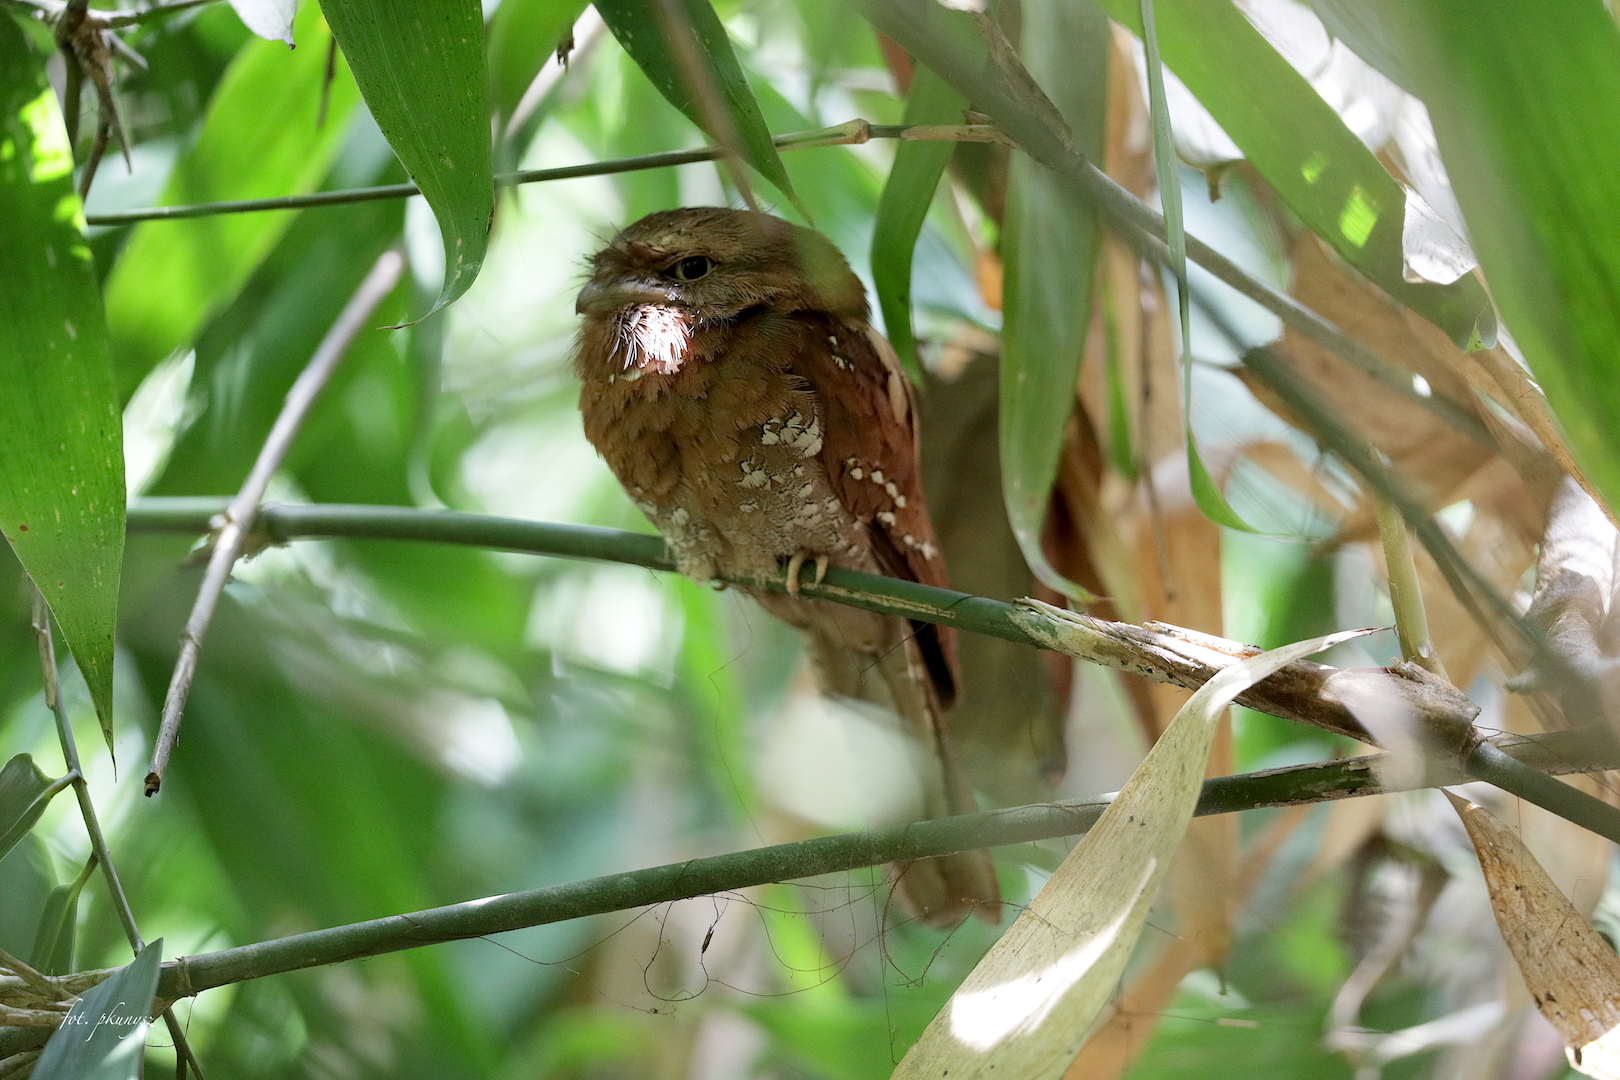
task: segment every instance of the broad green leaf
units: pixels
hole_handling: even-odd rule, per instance
[[[1193,694],[1095,825],[939,1013],[893,1074],[896,1080],[920,1078],[1054,1080],[1061,1077],[1112,994],[1144,926],[1151,902],[1189,823],[1198,798],[1219,718],[1235,696],[1289,663],[1368,632],[1363,629],[1300,642],[1226,666]],[[1029,614],[1030,628],[1061,652],[1065,612],[1042,604]]]
[[[73,162],[57,100],[46,79],[43,60],[31,51],[20,30],[10,18],[0,20],[0,218],[6,225],[0,253],[0,530],[45,598],[88,685],[104,733],[111,741],[115,620],[123,542],[124,469],[121,422],[113,387],[105,316],[73,180]]]
[[[324,9],[373,117],[434,212],[441,231],[445,256],[445,278],[434,311],[456,299],[475,281],[487,250],[494,206],[493,164],[489,125],[489,87],[479,0],[415,0],[405,6],[385,0],[325,0]]]
[[[916,244],[941,176],[954,148],[953,142],[901,141],[882,193],[874,223],[871,250],[872,274],[887,336],[914,381],[922,374],[912,332],[911,289],[913,256]],[[915,70],[903,122],[907,125],[960,123],[966,99],[930,70],[919,66]]]
[[[8,761],[0,771],[0,858],[10,851],[34,825],[48,804],[52,784],[28,754],[19,754]]]
[[[1086,591],[1063,577],[1046,562],[1039,539],[1074,403],[1090,316],[1093,275],[1100,237],[1094,208],[1067,182],[1021,154],[1012,155],[1002,239],[1004,276],[1000,416],[1000,443],[1006,514],[1026,560],[1043,584],[1079,600]],[[1088,0],[1032,0],[1023,6],[1022,55],[1025,64],[1070,125],[1078,148],[1089,157],[1101,159],[1105,135],[1109,23],[1101,8]]]
[[[241,50],[218,86],[196,142],[180,156],[161,201],[167,205],[297,194],[314,190],[327,172],[342,142],[359,92],[340,57],[330,88],[324,79],[330,36],[317,5],[307,1],[295,24],[296,50],[272,41],[253,40]],[[107,280],[107,311],[120,396],[126,399],[152,367],[177,350],[186,348],[202,325],[233,298],[294,218],[295,210],[222,215],[174,221],[148,221],[137,225]]]
[[[1576,456],[1612,506],[1620,504],[1620,388],[1615,347],[1620,340],[1620,201],[1620,32],[1610,11],[1595,0],[1545,5],[1519,0],[1477,5],[1445,0],[1396,7],[1404,21],[1396,36],[1413,50],[1408,66],[1418,74],[1445,163],[1496,301],[1567,434]]]
[[[488,57],[492,104],[503,124],[511,115],[541,68],[554,52],[587,5],[587,0],[503,0],[490,21],[489,30]]]
[[[673,0],[649,5],[642,0],[602,0],[594,5],[616,38],[664,96],[717,143],[732,148],[797,205],[798,200],[754,96],[738,62],[726,31],[708,0]]]
[[[140,1080],[144,1061],[144,1042],[160,970],[162,938],[148,944],[130,964],[85,993],[74,1006],[45,1047],[31,1074],[34,1080]]]
[[[1249,23],[1236,6],[1225,0],[1155,0],[1157,33],[1164,61],[1177,74],[1294,213],[1355,268],[1395,298],[1444,330],[1463,348],[1476,336],[1487,344],[1495,339],[1495,318],[1481,285],[1471,275],[1445,286],[1405,281],[1402,243],[1406,198],[1400,185],[1312,87]],[[1113,18],[1140,34],[1140,0],[1101,0]]]
[[[70,973],[73,969],[73,956],[75,947],[78,897],[99,864],[94,855],[74,881],[54,887],[47,899],[28,960],[37,969],[47,974],[58,975]]]
[[[1231,507],[1209,473],[1196,444],[1192,424],[1192,370],[1190,296],[1188,286],[1186,244],[1179,163],[1174,151],[1159,45],[1154,0],[1139,0],[1148,84],[1156,177],[1166,226],[1166,238],[1177,297],[1182,358],[1182,414],[1191,492],[1200,511],[1213,522],[1245,531],[1254,531]]]

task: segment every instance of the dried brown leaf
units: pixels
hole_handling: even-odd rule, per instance
[[[1620,1078],[1620,957],[1555,885],[1518,836],[1483,808],[1447,793],[1472,838],[1482,868],[1500,930],[1540,1011],[1561,1035],[1572,1065],[1587,1076]]]

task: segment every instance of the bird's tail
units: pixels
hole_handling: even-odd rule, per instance
[[[945,714],[909,622],[899,618],[859,614],[882,621],[882,635],[852,633],[848,607],[829,612],[806,612],[807,608],[831,608],[835,605],[795,601],[797,618],[787,618],[800,629],[819,688],[825,693],[866,701],[900,715],[909,734],[925,747],[923,776],[925,815],[931,818],[976,812],[977,808],[969,785],[952,748]],[[989,851],[980,849],[893,864],[894,898],[905,913],[939,927],[953,926],[969,913],[992,925],[1001,920],[1001,897]]]

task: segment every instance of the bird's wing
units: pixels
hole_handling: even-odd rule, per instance
[[[878,565],[889,575],[945,589],[949,579],[924,498],[912,386],[887,341],[866,324],[818,316],[808,321],[794,370],[809,382],[822,410],[823,443],[821,457],[835,491],[857,519],[865,524]],[[945,628],[918,622],[916,639],[941,706],[947,708],[955,697],[957,676],[953,635]]]

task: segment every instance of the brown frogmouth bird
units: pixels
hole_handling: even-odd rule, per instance
[[[767,610],[801,631],[820,689],[891,708],[932,751],[933,775],[925,779],[930,816],[972,811],[972,797],[953,760],[943,720],[956,695],[957,670],[950,630],[798,596],[801,571],[812,562],[818,584],[829,565],[946,586],[946,569],[923,498],[912,388],[888,343],[870,327],[864,288],[834,246],[819,234],[765,214],[721,208],[688,208],[652,214],[625,229],[596,256],[576,308],[584,318],[577,357],[585,432],[636,503],[661,531],[679,570],[694,579],[780,579],[786,563],[788,594],[748,589]],[[998,922],[999,894],[987,852],[975,850],[901,867],[895,896],[910,912],[947,926],[969,911]]]

